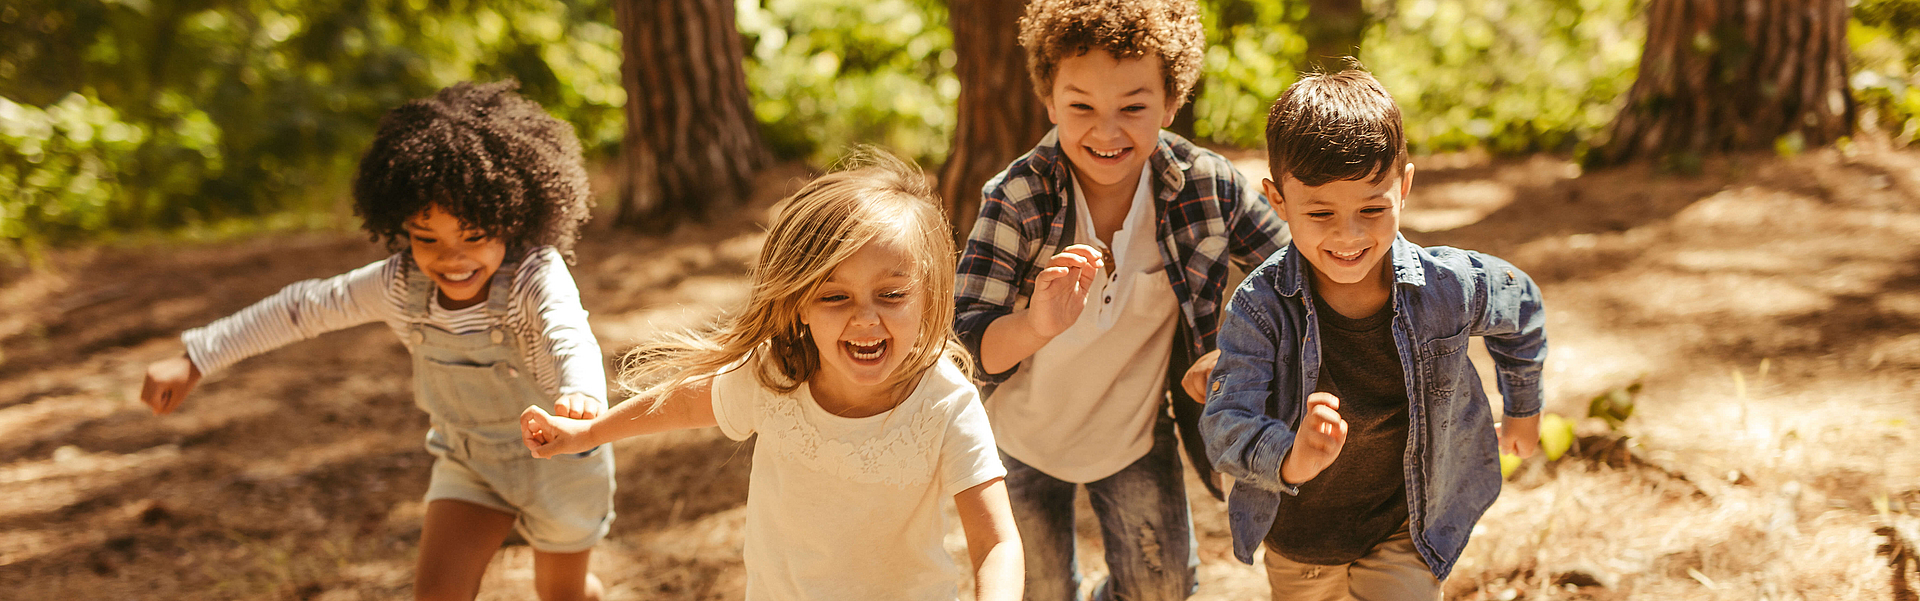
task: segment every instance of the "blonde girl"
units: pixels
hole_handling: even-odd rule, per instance
[[[523,441],[536,457],[563,455],[631,436],[682,428],[716,426],[736,441],[758,433],[750,479],[745,554],[748,600],[851,599],[951,600],[956,597],[959,571],[943,548],[945,498],[954,500],[968,542],[977,600],[1017,599],[1022,585],[1022,556],[988,420],[967,373],[964,350],[951,333],[952,241],[923,174],[896,159],[876,154],[862,167],[819,177],[785,200],[751,275],[752,291],[746,310],[701,333],[680,335],[633,351],[619,380],[638,395],[593,420],[556,417],[534,405],[521,414]]]

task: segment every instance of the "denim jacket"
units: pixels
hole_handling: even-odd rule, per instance
[[[1481,382],[1467,355],[1469,336],[1483,336],[1495,363],[1507,417],[1530,417],[1542,410],[1541,376],[1546,350],[1542,297],[1531,279],[1509,263],[1486,254],[1447,247],[1422,248],[1398,236],[1392,246],[1391,328],[1406,381],[1410,423],[1404,474],[1414,546],[1438,579],[1445,579],[1464,548],[1472,528],[1500,491],[1497,439]],[[1279,479],[1280,467],[1292,445],[1308,394],[1315,390],[1321,367],[1318,319],[1309,295],[1310,268],[1292,245],[1251,272],[1230,301],[1219,337],[1221,354],[1209,382],[1209,396],[1199,427],[1215,468],[1237,479],[1227,504],[1236,557],[1247,564],[1274,522],[1281,495],[1298,493]]]

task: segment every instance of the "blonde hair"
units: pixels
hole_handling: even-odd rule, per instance
[[[658,405],[693,378],[717,373],[750,354],[759,353],[754,375],[762,386],[785,394],[813,377],[821,366],[818,350],[800,319],[801,309],[836,267],[874,240],[892,236],[911,259],[910,275],[914,289],[925,296],[919,336],[890,384],[901,384],[946,359],[971,374],[969,356],[952,331],[955,254],[947,223],[925,174],[913,165],[878,150],[862,149],[844,163],[853,167],[823,175],[782,201],[751,275],[751,293],[746,308],[703,330],[670,334],[661,341],[639,347],[624,355],[618,380],[621,387]]]

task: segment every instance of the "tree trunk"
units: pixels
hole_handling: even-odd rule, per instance
[[[1717,152],[1770,148],[1785,135],[1795,144],[1809,147],[1828,144],[1852,132],[1856,108],[1847,84],[1847,31],[1849,15],[1846,0],[1652,0],[1648,8],[1649,32],[1637,79],[1613,124],[1609,139],[1595,157],[1596,164],[1615,164],[1646,156],[1662,158],[1694,157]]]
[[[977,215],[983,184],[1039,141],[1051,127],[1044,109],[1033,90],[1024,55],[1017,42],[1018,22],[1026,0],[948,0],[956,59],[955,70],[961,86],[957,107],[957,125],[949,157],[940,171],[939,186],[957,243],[963,245]]]
[[[1366,32],[1371,22],[1361,0],[1309,0],[1306,16],[1296,25],[1307,44],[1306,53],[1296,65],[1301,72],[1318,71],[1332,73],[1342,71],[1348,67],[1344,57],[1357,57]]]
[[[751,106],[742,63],[743,47],[735,22],[734,0],[615,0],[614,7],[623,47],[622,81],[628,97],[625,107],[627,125],[622,147],[623,174],[616,224],[652,232],[668,231],[684,219],[704,220],[710,208],[736,206],[749,196],[753,172],[769,160]]]

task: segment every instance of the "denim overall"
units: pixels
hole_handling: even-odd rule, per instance
[[[436,300],[438,287],[409,259],[407,316],[412,347],[416,404],[430,415],[432,425],[425,446],[436,458],[426,500],[454,499],[517,515],[515,529],[539,552],[568,553],[588,550],[605,535],[612,520],[613,456],[605,445],[580,454],[536,460],[522,444],[518,416],[530,404],[551,410],[554,399],[541,389],[525,362],[524,343],[505,327],[518,254],[511,253],[492,276],[486,307],[490,325],[486,330],[458,335],[428,324],[428,304]]]

